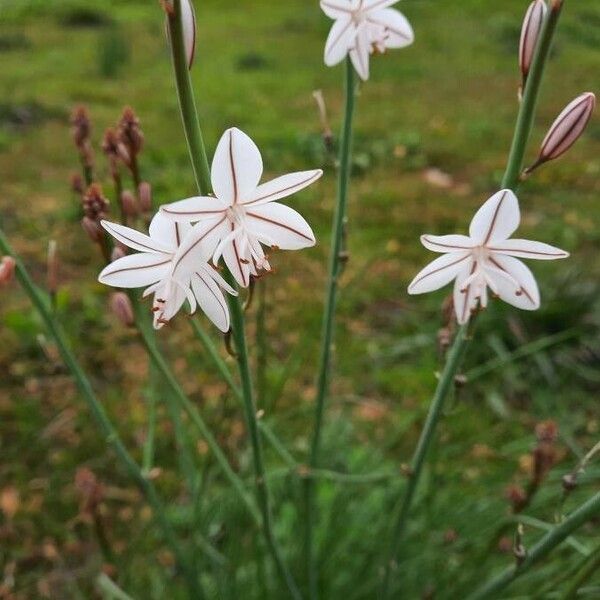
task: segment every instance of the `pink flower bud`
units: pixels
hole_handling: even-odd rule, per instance
[[[89,237],[93,242],[98,243],[101,241],[103,233],[99,225],[96,221],[86,215],[81,222],[82,227]]]
[[[16,262],[14,258],[10,256],[4,256],[0,262],[0,285],[5,285],[11,282],[14,277],[16,266]]]
[[[521,33],[519,49],[519,62],[524,84],[531,66],[539,37],[547,10],[546,3],[542,0],[534,0],[530,5],[526,13],[523,23]]]
[[[130,191],[126,190],[121,193],[121,199],[122,209],[125,216],[134,217],[136,216],[138,211],[137,207],[137,203],[135,197]]]
[[[583,133],[592,115],[596,103],[595,94],[588,92],[578,97],[568,104],[553,123],[542,143],[538,160],[526,172],[531,172],[540,165],[551,160],[557,159],[571,148]]]
[[[150,212],[152,209],[152,190],[151,185],[147,182],[141,182],[138,189],[138,193],[141,211],[144,213]]]
[[[122,292],[114,292],[110,298],[110,308],[113,313],[121,322],[124,326],[129,327],[134,325],[135,319],[132,305],[130,300],[126,293]]]
[[[113,262],[127,255],[127,253],[123,246],[118,243],[117,243],[113,249],[111,255],[111,262]]]

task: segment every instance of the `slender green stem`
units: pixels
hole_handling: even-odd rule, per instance
[[[319,461],[325,404],[329,390],[332,346],[339,278],[343,264],[341,253],[342,251],[349,183],[351,172],[351,161],[353,122],[356,100],[355,71],[348,58],[345,65],[345,111],[340,143],[338,188],[337,201],[334,214],[325,305],[323,317],[320,358],[317,380],[317,393],[315,403],[315,421],[309,463],[311,469],[319,466]],[[315,520],[314,509],[315,483],[313,479],[307,478],[303,485],[303,493],[305,520],[304,539],[304,555],[310,596],[313,600],[318,597],[318,576],[313,544],[313,531]]]
[[[543,536],[541,540],[528,550],[525,559],[519,564],[510,567],[485,584],[468,597],[468,600],[490,599],[495,597],[510,584],[546,556],[581,526],[590,520],[600,515],[600,493],[598,493],[569,515],[565,520]]]
[[[55,342],[62,358],[71,373],[80,392],[107,441],[126,469],[129,475],[138,485],[151,507],[165,539],[172,549],[187,581],[191,598],[196,599],[205,597],[195,572],[191,569],[185,553],[181,550],[175,534],[167,517],[161,501],[152,483],[144,477],[139,467],[127,450],[114,426],[94,392],[90,382],[70,347],[65,334],[58,322],[54,319],[48,303],[31,278],[20,258],[15,254],[2,230],[0,228],[0,251],[13,257],[16,262],[16,276],[44,323]]]
[[[279,574],[286,583],[292,598],[301,598],[296,585],[284,562],[273,533],[271,511],[262,455],[262,448],[257,420],[248,360],[243,309],[237,297],[230,297],[229,302],[232,319],[233,333],[237,349],[246,419],[252,446],[255,471],[257,496],[261,512],[263,533]],[[200,193],[209,193],[210,183],[208,161],[204,145],[186,60],[181,23],[181,11],[180,0],[174,0],[174,14],[169,17],[169,25],[173,62],[176,76],[178,93],[183,124],[190,155]]]
[[[286,566],[281,552],[273,533],[271,508],[263,457],[263,453],[253,393],[246,340],[243,308],[237,297],[230,297],[229,302],[232,321],[232,330],[236,348],[241,380],[246,420],[251,442],[254,463],[256,492],[262,516],[263,530],[268,549],[272,555],[279,575],[285,582],[291,595],[295,599],[300,599],[301,595],[291,574]]]
[[[449,391],[460,367],[470,339],[467,326],[463,326],[459,331],[449,351],[447,361],[432,400],[427,418],[411,462],[411,472],[409,478],[393,529],[393,535],[385,566],[381,597],[385,599],[389,596],[392,573],[395,567],[408,515],[422,473],[422,469]],[[519,185],[525,152],[532,128],[540,88],[543,74],[562,7],[562,0],[554,0],[541,32],[531,69],[526,84],[518,116],[506,170],[502,182],[502,187],[516,190]]]
[[[200,127],[188,127],[191,119],[197,120],[197,111],[193,89],[186,57],[181,15],[181,5],[180,0],[174,0],[173,5],[173,14],[168,16],[168,26],[177,90],[188,148],[197,186],[201,193],[207,194],[211,187],[210,171],[202,133]]]
[[[133,598],[127,594],[112,581],[105,573],[101,573],[96,580],[96,584],[102,595],[105,600],[133,600]]]
[[[267,409],[267,373],[268,351],[268,341],[266,327],[267,301],[267,280],[263,278],[255,283],[258,288],[258,307],[256,317],[256,381],[258,404],[263,409]]]
[[[232,469],[227,459],[200,413],[185,394],[166,362],[164,358],[156,346],[155,341],[146,328],[140,328],[140,333],[145,346],[155,366],[161,373],[171,390],[176,400],[205,440],[224,474],[230,482],[248,509],[255,522],[260,522],[260,517],[252,500],[249,496],[241,479]]]
[[[561,598],[563,600],[575,600],[579,589],[600,569],[600,546],[596,546],[596,548],[586,557],[572,581]]]
[[[147,476],[153,467],[154,463],[157,413],[157,396],[155,391],[156,381],[155,373],[153,370],[150,376],[151,381],[146,390],[145,394],[147,403],[148,421],[143,451],[142,470],[143,474]]]

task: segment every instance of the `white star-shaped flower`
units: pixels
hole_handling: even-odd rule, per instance
[[[276,201],[303,189],[321,177],[323,171],[315,170],[288,174],[259,185],[263,170],[263,163],[259,149],[247,135],[238,129],[232,128],[225,132],[218,144],[212,164],[211,179],[215,197],[194,197],[161,207],[161,213],[167,218],[177,222],[198,222],[186,238],[185,243],[191,253],[208,251],[213,254],[213,261],[216,266],[221,256],[238,283],[244,287],[249,285],[251,275],[257,276],[260,270],[270,270],[270,263],[260,243],[274,249],[293,250],[314,246],[315,238],[310,226],[298,212]]]
[[[519,226],[520,218],[518,199],[511,190],[506,189],[497,193],[485,202],[475,215],[470,225],[469,235],[447,235],[443,236],[423,235],[420,240],[427,249],[444,254],[433,261],[418,274],[408,287],[409,294],[419,294],[437,290],[455,279],[454,304],[458,322],[464,325],[479,305],[484,309],[488,303],[488,288],[504,301],[520,309],[535,310],[540,307],[540,296],[536,281],[530,270],[519,258],[545,260],[563,259],[569,256],[567,252],[541,242],[518,239],[509,239]]]
[[[411,25],[401,13],[390,7],[399,0],[321,0],[321,7],[327,16],[335,20],[326,43],[324,59],[327,66],[335,66],[349,55],[358,74],[365,82],[369,77],[369,62],[370,54],[376,52],[383,53],[388,49],[396,49],[405,47],[413,43],[414,35]]]
[[[119,242],[139,252],[118,259],[106,267],[99,275],[100,282],[113,287],[124,288],[148,287],[144,292],[143,297],[153,294],[154,328],[159,329],[173,318],[187,299],[192,313],[199,307],[222,332],[228,331],[230,324],[229,311],[222,289],[233,295],[237,294],[207,261],[210,256],[210,252],[203,255],[197,251],[191,252],[186,239],[192,229],[190,225],[175,223],[158,213],[151,222],[148,235],[119,224],[102,221],[103,227]]]

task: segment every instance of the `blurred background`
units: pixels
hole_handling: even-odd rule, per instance
[[[339,306],[334,381],[328,408],[323,458],[331,475],[320,484],[318,544],[324,598],[373,598],[393,509],[404,482],[401,465],[409,460],[435,384],[445,321],[441,307],[448,290],[424,297],[407,297],[406,285],[432,256],[419,245],[419,234],[465,231],[474,209],[499,188],[518,108],[517,46],[527,0],[404,0],[399,6],[415,28],[416,44],[373,61],[371,81],[360,88],[348,228],[349,262],[344,272]],[[56,309],[103,402],[137,458],[141,456],[151,404],[159,411],[153,475],[183,539],[191,539],[191,514],[201,515],[202,532],[227,560],[219,569],[202,556],[199,564],[210,571],[215,598],[286,597],[274,578],[255,566],[261,545],[249,519],[200,441],[194,457],[203,482],[201,497],[191,499],[178,472],[178,453],[160,387],[135,334],[123,326],[108,308],[109,291],[95,282],[102,259],[79,225],[82,202],[69,183],[79,166],[68,123],[73,108],[84,103],[91,113],[97,174],[111,197],[109,169],[100,146],[105,128],[116,124],[125,105],[134,107],[146,136],[140,174],[153,186],[155,206],[195,194],[195,189],[181,127],[160,5],[155,0],[0,0],[0,220],[41,286],[45,282],[48,241],[56,239],[61,267]],[[457,598],[511,561],[516,518],[525,523],[525,545],[599,488],[600,465],[591,464],[563,505],[561,480],[599,440],[600,342],[600,197],[600,119],[596,116],[577,145],[559,161],[542,167],[519,191],[523,216],[522,237],[545,241],[572,252],[569,261],[533,265],[542,291],[542,310],[527,314],[493,303],[481,320],[465,366],[466,384],[457,389],[439,433],[400,559],[404,598]],[[184,592],[172,578],[173,558],[152,525],[150,511],[106,447],[30,305],[15,284],[0,292],[0,599],[112,597],[95,589],[94,580],[103,569],[134,598],[180,598]],[[266,176],[323,166],[324,179],[289,202],[315,227],[317,248],[273,257],[277,273],[266,279],[266,368],[259,384],[259,406],[298,464],[305,462],[312,421],[315,372],[335,179],[335,163],[325,148],[313,90],[322,89],[334,133],[341,122],[343,68],[325,69],[321,55],[330,24],[314,0],[196,1],[198,39],[193,78],[209,153],[226,127],[238,126],[252,136],[263,152]],[[584,91],[596,91],[600,69],[600,2],[567,2],[542,92],[528,160],[532,161],[548,126],[570,100]],[[187,392],[205,416],[237,471],[252,485],[242,412],[192,336],[184,314],[160,334],[161,343]],[[511,589],[525,597],[552,597],[598,542],[598,523],[583,528],[546,562]],[[269,447],[278,534],[295,573],[301,576],[298,475]],[[590,579],[584,597],[600,597],[600,576]],[[254,341],[257,304],[248,315]],[[108,567],[103,544],[114,558]]]

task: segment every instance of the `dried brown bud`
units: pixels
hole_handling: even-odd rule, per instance
[[[88,468],[82,467],[77,470],[75,477],[75,486],[80,496],[80,516],[87,518],[91,518],[95,515],[104,496],[104,490],[102,485],[98,480],[94,473]]]
[[[132,305],[130,300],[126,293],[122,292],[114,292],[110,298],[110,309],[121,322],[124,326],[129,327],[133,326],[135,322],[135,318]]]
[[[534,0],[529,6],[524,19],[521,32],[519,51],[519,64],[523,79],[523,85],[524,87],[533,59],[539,37],[547,11],[547,6],[544,0]]]
[[[105,132],[102,143],[102,149],[105,154],[109,157],[115,159],[119,157],[118,152],[119,138],[117,132],[114,128],[108,128]]]
[[[521,486],[515,485],[511,485],[507,487],[505,494],[506,499],[510,502],[513,512],[517,513],[520,512],[527,503],[528,499],[525,490]]]
[[[97,221],[86,216],[84,216],[81,222],[82,227],[87,234],[90,239],[95,243],[100,243],[102,239],[103,233],[101,227]]]
[[[109,201],[103,195],[102,188],[98,183],[90,185],[83,198],[82,204],[85,216],[95,221],[99,221],[105,217],[109,211],[110,205]]]
[[[546,420],[548,421],[543,421],[537,424],[535,428],[535,433],[537,438],[539,442],[543,442],[552,443],[556,442],[558,438],[558,426],[556,422],[552,420]]]
[[[151,185],[147,182],[141,182],[138,189],[139,202],[140,206],[140,210],[144,213],[151,212],[152,208],[152,190]]]
[[[85,188],[83,179],[79,173],[76,173],[71,176],[71,182],[70,180],[72,190],[79,195],[83,195]]]
[[[81,149],[90,138],[91,132],[91,124],[87,108],[83,106],[79,106],[74,109],[71,117],[72,133],[74,142],[77,147]]]
[[[135,156],[140,152],[143,146],[144,137],[140,127],[140,122],[132,108],[126,107],[123,112],[119,125],[119,136],[121,141],[127,148],[129,154]]]
[[[536,162],[525,171],[529,173],[542,164],[558,158],[568,151],[582,135],[593,113],[596,103],[595,94],[588,92],[579,96],[566,106],[551,126],[545,138],[542,143],[539,156]]]
[[[126,190],[121,193],[121,203],[124,216],[135,217],[138,212],[137,201],[132,192]]]
[[[16,262],[14,258],[10,256],[4,256],[0,262],[0,285],[7,285],[13,280],[16,267]]]
[[[47,286],[49,294],[56,294],[58,287],[58,277],[59,263],[57,251],[57,244],[55,240],[51,240],[48,245],[47,260]]]

